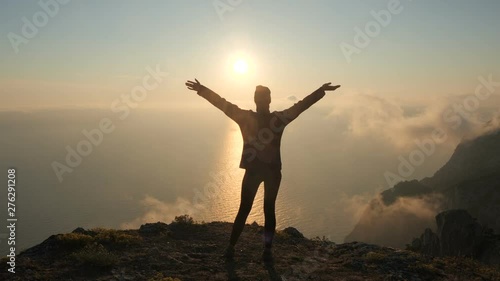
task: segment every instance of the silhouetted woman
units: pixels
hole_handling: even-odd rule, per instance
[[[256,104],[256,112],[249,110],[244,110],[226,100],[208,88],[202,85],[195,78],[195,82],[187,81],[186,86],[218,108],[239,125],[243,139],[243,149],[239,167],[246,170],[243,178],[239,210],[234,222],[229,244],[225,251],[224,256],[229,259],[234,257],[234,247],[244,227],[247,218],[251,210],[256,193],[260,184],[264,181],[264,206],[265,222],[263,259],[267,262],[272,261],[272,254],[271,249],[276,225],[275,204],[281,180],[281,162],[280,147],[282,135],[286,126],[312,105],[324,96],[326,91],[335,91],[340,85],[334,86],[330,83],[326,83],[309,95],[286,110],[270,112],[271,94],[269,88],[258,85],[253,98]]]

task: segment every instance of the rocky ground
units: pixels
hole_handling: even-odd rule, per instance
[[[16,274],[7,273],[7,261],[4,257],[0,266],[0,280],[104,280],[146,280],[150,281],[229,280],[414,280],[500,280],[500,268],[487,266],[466,258],[434,258],[409,251],[355,242],[342,244],[337,244],[321,239],[306,239],[295,228],[288,228],[277,233],[275,240],[274,252],[275,262],[267,265],[261,261],[263,227],[256,224],[247,225],[238,243],[234,261],[225,261],[221,256],[233,224],[224,222],[194,223],[187,217],[179,217],[171,224],[158,223],[142,225],[138,230],[84,229],[78,228],[71,233],[53,235],[42,243],[23,252],[16,258]]]

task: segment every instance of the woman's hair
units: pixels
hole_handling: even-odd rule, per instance
[[[271,93],[269,88],[261,85],[257,85],[256,88],[254,98],[255,103],[260,103],[265,102],[270,103],[271,101]]]

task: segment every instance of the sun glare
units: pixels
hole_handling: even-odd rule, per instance
[[[247,73],[248,69],[248,65],[246,61],[242,59],[237,59],[233,66],[233,70],[237,73],[239,74],[243,74]]]

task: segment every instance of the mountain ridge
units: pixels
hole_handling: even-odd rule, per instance
[[[419,180],[405,181],[397,184],[392,188],[384,191],[371,201],[351,233],[346,236],[345,242],[358,241],[396,247],[405,247],[413,238],[418,237],[427,228],[435,230],[436,226],[434,218],[440,212],[452,209],[465,209],[483,225],[493,229],[495,233],[500,233],[500,129],[495,129],[473,139],[463,141],[458,145],[450,158],[433,176]],[[395,230],[401,230],[401,234],[396,238],[390,233]]]

